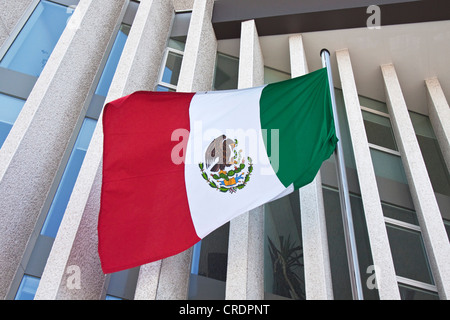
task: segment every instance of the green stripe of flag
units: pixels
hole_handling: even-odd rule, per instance
[[[323,161],[329,158],[333,152],[338,141],[335,131],[329,87],[326,67],[303,76],[268,85],[263,89],[260,100],[260,116],[262,129],[266,129],[268,138],[264,140],[267,151],[275,171],[282,184],[287,187],[293,183],[296,190],[313,180]],[[273,134],[278,128],[279,144],[269,140],[276,138]]]

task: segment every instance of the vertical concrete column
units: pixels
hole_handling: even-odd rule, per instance
[[[195,0],[188,32],[184,54],[177,87],[177,91],[182,92],[191,92],[211,90],[213,78],[217,45],[217,41],[213,30],[211,21],[214,2],[213,0]],[[192,255],[192,248],[177,255],[141,267],[135,295],[135,299],[157,299],[161,300],[178,299],[187,299]]]
[[[309,70],[306,58],[302,35],[298,33],[297,35],[293,35],[288,38],[289,44],[290,61],[291,73],[292,78],[301,76],[309,73]]]
[[[226,286],[226,299],[238,300],[251,299],[264,299],[264,273],[263,269],[264,265],[264,205],[234,218],[230,223],[228,259]],[[238,87],[240,89],[262,85],[264,84],[264,64],[258,36],[254,20],[242,22],[241,29],[240,52]]]
[[[210,90],[212,86],[217,48],[217,42],[211,21],[214,1],[210,0],[195,0],[189,27],[177,89],[178,92],[192,92]]]
[[[311,300],[322,300],[333,299],[331,272],[329,257],[325,215],[323,199],[321,176],[319,171],[314,180],[309,184],[303,187],[299,190],[300,202],[300,207],[304,261],[305,283],[306,299]],[[293,78],[309,73],[302,37],[301,35],[294,35],[289,37],[290,62],[291,66],[291,75]]]
[[[0,150],[0,249],[0,296],[4,297],[10,283],[18,267],[28,241],[30,238],[69,141],[80,116],[84,113],[83,107],[98,67],[109,42],[116,24],[124,6],[125,0],[115,0],[113,5],[107,0],[92,1],[81,0],[27,100],[8,137]]]
[[[398,143],[409,186],[420,225],[428,257],[438,292],[441,299],[450,299],[450,246],[439,209],[414,130],[403,95],[394,65],[388,64],[381,66],[382,75],[384,79],[388,109],[393,123],[394,134]]]
[[[450,108],[443,91],[438,79],[436,78],[432,78],[425,80],[428,98],[428,106],[429,116],[445,161],[448,170],[450,171]]]
[[[370,244],[373,260],[375,266],[377,286],[380,299],[385,300],[399,300],[400,296],[386,228],[374,170],[362,115],[349,52],[347,49],[336,51],[336,56],[341,83],[352,144],[363,205]],[[364,272],[367,270],[360,270]]]
[[[99,299],[103,296],[106,289],[108,278],[102,273],[97,249],[97,224],[100,201],[103,141],[101,115],[98,124],[95,130],[62,222],[43,273],[35,298],[48,300],[57,299]],[[165,46],[170,29],[173,13],[172,1],[163,0],[143,0],[140,4],[117,68],[106,101],[108,102],[138,90],[152,90],[156,84]],[[71,288],[66,285],[74,273],[67,270],[74,270],[73,265],[81,277],[79,290]],[[108,0],[102,7],[95,9],[96,16],[106,8],[113,7]]]

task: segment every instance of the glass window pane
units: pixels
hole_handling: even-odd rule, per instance
[[[15,300],[33,300],[39,284],[40,279],[39,278],[27,275],[24,275],[22,279],[21,283],[15,297]]]
[[[183,56],[180,54],[169,51],[167,57],[165,68],[163,74],[162,81],[169,84],[176,85],[177,85]]]
[[[136,289],[136,286],[139,274],[140,267],[133,268],[111,273],[108,287],[106,290],[106,295],[118,299],[129,300],[133,300]]]
[[[450,240],[450,221],[444,221],[444,225],[447,233],[448,239],[449,237],[449,242]]]
[[[410,117],[415,130],[416,135],[427,169],[434,191],[435,192],[450,197],[450,175],[446,165],[437,140],[434,133],[431,123],[428,117],[414,112],[410,112]],[[449,214],[448,218],[450,218]]]
[[[373,144],[394,150],[398,150],[389,118],[388,118],[368,112],[362,111],[368,142]]]
[[[45,0],[42,0],[38,5],[17,37],[1,61],[0,66],[6,68],[35,76],[39,76],[52,52],[64,29],[68,20],[73,12],[74,9]]]
[[[339,300],[343,299],[347,300],[351,300],[352,296],[344,231],[339,192],[336,190],[323,187],[323,195],[326,218],[326,222],[332,281],[333,287],[334,299]],[[366,224],[362,200],[359,196],[352,195],[350,196],[353,224],[355,233],[360,271],[361,280],[363,284],[363,291],[364,299],[369,300],[375,300],[379,299],[378,291],[374,288],[365,284],[373,281],[368,278],[374,273],[366,272],[370,266],[373,266],[373,262]]]
[[[264,67],[264,83],[266,84],[273,83],[286,80],[291,79],[291,75],[288,73],[277,70],[272,68],[266,67]]]
[[[388,109],[386,103],[372,99],[362,96],[358,96],[361,107],[362,106],[386,113],[388,113]]]
[[[418,225],[417,215],[414,211],[402,208],[384,203],[382,203],[382,207],[384,216],[387,217],[405,222],[416,225]]]
[[[104,68],[95,93],[96,94],[106,97],[119,61],[125,44],[128,37],[130,26],[122,24],[116,38]]]
[[[400,294],[402,300],[439,300],[439,296],[436,292],[432,292],[425,290],[417,288],[403,284],[399,284],[399,288]]]
[[[399,276],[419,281],[430,284],[434,284],[428,263],[425,250],[420,232],[404,228],[387,223],[386,226],[396,273]]]
[[[97,121],[92,119],[86,118],[83,123],[66,167],[45,221],[40,234],[55,238],[57,233],[74,186],[80,169],[95,128]]]
[[[168,47],[181,51],[184,51],[185,47],[185,40],[183,41],[178,40],[171,38],[170,38],[168,43]]]
[[[159,84],[156,88],[156,91],[161,92],[174,92],[177,90],[170,88],[160,85]]]
[[[265,218],[264,227],[265,231],[264,242],[264,282],[266,297],[273,299],[284,297],[289,299],[302,300],[306,299],[303,254],[300,219],[300,211],[299,192],[294,193],[269,203],[265,205]]]
[[[194,253],[192,263],[188,299],[192,300],[211,299],[225,299],[225,284],[227,272],[228,245],[229,237],[229,222],[222,226],[211,233],[194,246]]]
[[[387,153],[371,148],[370,151],[375,172],[376,176],[399,182],[403,184],[407,184],[407,180],[406,175],[404,171],[403,164],[400,157],[392,154]]]
[[[7,137],[25,102],[25,100],[20,99],[10,96],[4,94],[0,94],[0,149]]]
[[[220,53],[218,53],[216,61],[215,73],[213,86],[214,90],[222,90],[237,89],[238,85],[239,58],[234,57],[230,56]]]

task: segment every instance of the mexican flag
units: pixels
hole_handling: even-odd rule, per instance
[[[99,254],[104,274],[134,267],[171,256],[188,249],[211,232],[240,214],[290,193],[312,181],[324,160],[328,159],[333,152],[337,142],[334,125],[327,73],[324,67],[304,76],[268,85],[246,89],[192,93],[139,91],[106,104],[103,114],[103,127],[104,139],[101,202],[98,225]]]

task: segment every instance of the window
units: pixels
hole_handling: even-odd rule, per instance
[[[338,190],[333,187],[323,186],[322,190],[323,194],[328,240],[329,253],[334,299],[339,300],[343,299],[348,300],[353,299],[352,295],[344,232],[342,219],[340,198]],[[373,260],[367,230],[363,206],[361,197],[354,194],[350,194],[350,201],[358,256],[357,258],[359,264],[364,300],[375,300],[379,299],[377,290],[366,285],[369,278],[373,273],[367,272],[368,268],[373,265]]]
[[[389,149],[398,151],[393,132],[389,118],[382,115],[372,112],[364,111],[363,109],[362,113],[366,130],[366,133],[368,138],[368,142],[372,144],[384,147]]]
[[[433,129],[430,120],[427,116],[410,111],[409,113],[416,135],[427,170],[440,210],[447,231],[447,235],[450,237],[449,227],[450,221],[450,175]]]
[[[55,238],[71,195],[77,178],[95,128],[97,121],[89,118],[85,118],[71,154],[57,190],[40,234]]]
[[[444,159],[430,121],[428,117],[424,115],[410,111],[409,113],[418,141],[427,169],[431,182],[435,192],[450,197],[450,175],[445,163]]]
[[[61,167],[62,172],[54,192],[49,195],[47,207],[44,208],[42,213],[45,217],[41,231],[34,245],[31,256],[26,265],[20,286],[17,291],[15,299],[33,298],[38,286],[44,267],[60,225],[81,167],[100,114],[115,71],[124,47],[130,28],[130,24],[135,15],[131,15],[126,18],[131,20],[121,24],[98,81],[95,92],[91,100],[85,116],[81,123],[75,139],[66,164]],[[118,275],[111,275],[112,290],[114,294],[110,295],[122,298],[121,294],[126,294],[125,298],[129,298],[131,290],[127,287],[121,291],[118,287],[123,283],[123,279],[137,278],[136,274],[124,272]],[[130,8],[134,8],[134,13],[137,9],[137,2],[130,2]]]
[[[225,299],[225,286],[227,271],[228,249],[229,229],[230,223],[227,223],[209,234],[194,246],[189,287],[188,299],[193,300],[208,300],[210,299],[221,300]]]
[[[118,64],[124,47],[130,31],[131,26],[127,24],[122,23],[120,27],[103,71],[95,92],[95,94],[101,96],[106,97]]]
[[[424,246],[421,235],[420,230],[417,226],[408,225],[405,223],[399,223],[391,220],[387,220],[386,226],[396,273],[398,276],[418,281],[429,284],[434,284],[430,269],[428,263]]]
[[[165,51],[157,85],[155,89],[157,91],[173,92],[176,91],[183,58],[186,40],[191,16],[191,11],[186,12],[179,12],[175,14],[168,45]]]
[[[448,237],[450,241],[450,221],[444,220],[444,225],[447,232]]]
[[[285,298],[297,300],[306,300],[302,237],[300,217],[300,206],[299,193],[295,192],[265,205],[264,238],[264,275],[265,299],[276,299]]]
[[[26,100],[24,100],[0,93],[0,148],[1,148],[12,127],[20,112]]]
[[[404,300],[439,300],[439,297],[437,293],[430,290],[422,289],[415,288],[406,284],[399,283],[399,287],[401,299]]]
[[[134,296],[140,268],[136,267],[131,269],[124,270],[117,272],[111,274],[106,293],[105,300],[133,300]]]
[[[237,89],[238,85],[239,59],[235,57],[231,56],[218,52],[216,59],[216,63],[213,87],[213,90],[222,90]]]
[[[436,296],[436,289],[429,265],[416,213],[413,206],[406,176],[390,120],[387,107],[385,103],[360,96],[361,108],[362,113],[373,164],[382,203],[382,207],[391,250],[402,299],[411,299],[422,296],[429,291],[428,299]]]
[[[64,213],[71,195],[82,164],[97,123],[97,120],[100,113],[118,63],[129,32],[130,26],[122,24],[116,37],[99,81],[95,93],[101,98],[93,99],[89,108],[87,115],[83,121],[82,125],[70,156],[60,182],[42,229],[41,234],[55,238]]]
[[[389,115],[387,112],[387,107],[384,103],[360,96],[360,101],[364,102],[366,106],[361,106],[361,110],[371,153],[374,169],[381,198],[388,203],[393,203],[405,207],[413,208],[411,195],[401,157],[394,134]]]
[[[38,77],[42,71],[46,64],[69,19],[73,12],[73,8],[69,7],[45,0],[41,0],[38,4],[30,17],[0,62],[1,67]]]
[[[40,279],[36,277],[25,275],[22,279],[19,288],[15,297],[15,300],[33,300],[37,289],[39,284]]]
[[[291,79],[291,74],[286,72],[281,71],[270,67],[265,66],[264,69],[264,83],[266,84],[278,82],[286,80]]]
[[[221,90],[238,89],[239,62],[239,58],[219,52],[217,53],[214,80],[213,86],[214,90]],[[287,80],[291,78],[291,74],[270,67],[264,66],[264,83],[267,84]]]
[[[385,203],[382,203],[382,207],[383,213],[386,218],[392,219],[404,222],[418,226],[418,220],[415,212],[412,210]]]
[[[172,48],[167,48],[165,53],[164,60],[165,62],[164,67],[161,73],[158,87],[162,88],[166,88],[168,90],[174,90],[175,92],[177,86],[183,57],[183,52]],[[164,89],[159,91],[165,91]]]
[[[416,225],[385,217],[388,236],[401,296],[403,300],[426,299],[439,299],[428,261],[420,229],[420,228]],[[398,210],[400,215],[404,215],[404,208],[396,208],[391,206],[390,211]],[[383,211],[387,206],[383,204]]]
[[[39,1],[32,13],[20,31],[5,52],[0,52],[0,148],[1,148],[17,118],[37,79],[45,66],[48,59],[63,31],[67,21],[73,13],[73,6],[69,7],[45,0]]]

